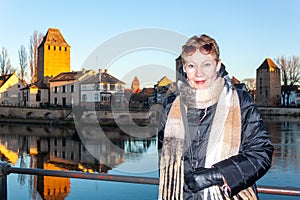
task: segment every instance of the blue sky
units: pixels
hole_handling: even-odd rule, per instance
[[[85,66],[87,60],[93,51],[103,44],[113,38],[134,30],[155,28],[181,34],[188,38],[194,35],[207,34],[215,38],[220,47],[222,61],[226,66],[230,76],[234,76],[241,80],[245,78],[254,78],[258,66],[268,57],[272,59],[282,55],[289,56],[295,55],[300,57],[300,28],[299,24],[300,14],[300,1],[292,0],[257,0],[197,1],[163,1],[159,0],[143,1],[126,0],[94,1],[70,1],[48,0],[40,1],[28,0],[24,1],[8,0],[0,0],[1,9],[0,16],[0,48],[4,47],[8,50],[8,54],[14,67],[18,68],[18,50],[21,45],[28,46],[30,37],[35,30],[45,34],[50,27],[59,28],[64,37],[71,47],[71,70],[78,70],[83,67],[91,69],[108,68],[111,74],[122,80],[127,76],[129,81],[134,74],[134,69],[152,69],[149,65],[166,66],[173,70],[177,53],[163,51],[153,48],[126,52],[110,62],[108,66],[101,66],[101,56],[95,58]],[[151,77],[154,82],[165,75],[174,80],[174,74],[168,74],[167,70],[159,70],[137,76],[141,82],[148,82],[144,78]],[[109,50],[119,48],[119,44],[114,44],[106,53],[110,54]],[[177,44],[179,53],[182,44]],[[145,36],[143,40],[149,40]],[[160,68],[156,66],[153,70]]]

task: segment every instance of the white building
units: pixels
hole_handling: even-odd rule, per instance
[[[121,107],[124,101],[124,91],[125,83],[121,81],[109,74],[108,73],[107,68],[103,73],[101,69],[100,68],[99,72],[92,77],[86,80],[81,82],[81,105],[88,106],[96,106],[94,107],[98,108],[101,106],[109,106],[113,104]]]
[[[80,82],[85,80],[93,76],[96,72],[92,70],[87,70],[83,69],[82,71],[64,72],[61,73],[54,77],[49,80],[50,88],[50,105],[54,105],[58,106],[67,107],[74,105],[78,105],[79,104],[80,96],[80,90],[79,86]]]

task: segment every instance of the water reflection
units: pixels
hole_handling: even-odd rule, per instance
[[[126,130],[141,136],[140,138],[131,136],[116,127],[100,127],[103,134],[99,134],[99,127],[81,127],[80,134],[73,128],[30,125],[10,125],[0,124],[0,157],[2,161],[6,161],[18,167],[37,168],[56,170],[74,170],[95,173],[109,173],[111,170],[113,175],[118,169],[144,172],[151,169],[157,168],[157,142],[156,137],[151,137],[156,130],[150,128],[141,133],[139,128],[133,127],[127,127]],[[300,122],[299,118],[276,117],[268,118],[264,117],[264,122],[271,136],[275,149],[271,170],[257,184],[266,185],[288,187],[296,187],[300,188],[300,183],[297,178],[300,172]],[[8,180],[13,185],[8,188],[15,195],[24,191],[14,192],[21,188],[25,188],[26,192],[25,196],[31,195],[25,200],[38,199],[65,199],[76,192],[76,186],[72,185],[72,181],[68,178],[45,177],[15,174],[8,177],[10,178],[15,176],[15,182]],[[108,194],[108,191],[88,189],[88,195]],[[158,188],[153,186],[153,189],[149,189],[150,196],[156,196]],[[133,195],[122,199],[135,199],[136,195],[134,192],[138,186],[133,186]],[[25,199],[24,195],[19,198],[16,196],[12,199]],[[270,198],[261,198],[275,200],[277,196]],[[109,181],[104,184],[109,188]],[[154,165],[149,168],[150,163]],[[109,189],[113,191],[114,187]],[[89,195],[85,198],[89,199]]]
[[[130,137],[126,134],[116,127],[111,127],[101,128],[106,135],[100,135],[97,128],[90,129],[82,134],[85,137],[83,142],[74,128],[25,125],[8,125],[2,124],[0,127],[0,156],[2,161],[6,161],[16,166],[21,167],[38,168],[50,170],[72,170],[88,172],[108,173],[109,170],[116,167],[125,161],[125,157],[128,158],[133,157],[137,158],[146,153],[151,146],[156,146],[156,141],[155,137],[138,139]],[[28,180],[32,196],[39,196],[43,199],[64,199],[70,192],[70,179],[44,176],[31,176],[19,174],[17,180],[21,186],[26,184],[26,180]]]
[[[300,154],[300,119],[298,118],[281,117],[277,116],[278,117],[265,117],[264,120],[266,126],[271,136],[271,139],[274,145],[275,151],[274,150],[272,169],[277,170],[277,169],[288,170],[292,170],[299,174],[300,170],[300,160],[299,162]]]

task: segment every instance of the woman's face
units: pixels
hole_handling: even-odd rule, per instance
[[[187,56],[185,60],[186,60],[185,64],[183,68],[184,72],[187,74],[187,78],[189,83],[192,88],[199,89],[204,89],[212,85],[217,76],[217,72],[220,70],[221,64],[221,59],[217,62],[214,57],[215,56],[209,55],[211,54],[205,55],[203,54],[197,49],[194,54],[190,55],[192,56]]]

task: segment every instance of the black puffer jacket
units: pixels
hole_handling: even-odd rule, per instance
[[[273,151],[273,146],[270,140],[269,135],[265,129],[262,119],[257,108],[248,92],[236,88],[239,97],[242,119],[242,132],[236,134],[241,134],[241,143],[238,155],[233,156],[214,165],[221,173],[226,180],[231,189],[231,195],[235,195],[240,191],[250,186],[252,186],[256,193],[256,189],[255,182],[267,172],[271,166],[271,162]],[[200,123],[199,122],[205,113],[205,109],[188,109],[187,114],[191,138],[192,142],[191,149],[187,149],[184,154],[184,166],[185,174],[193,171],[193,167],[204,167],[205,162],[205,158],[209,135],[214,115],[216,108],[216,104],[207,108],[206,115]],[[170,108],[177,95],[173,94],[168,97],[163,105],[164,109],[162,116],[158,138],[159,142],[158,147],[161,148],[164,134],[164,128]],[[188,190],[186,186],[184,188],[184,199],[203,199],[203,191],[200,191],[196,194]]]

